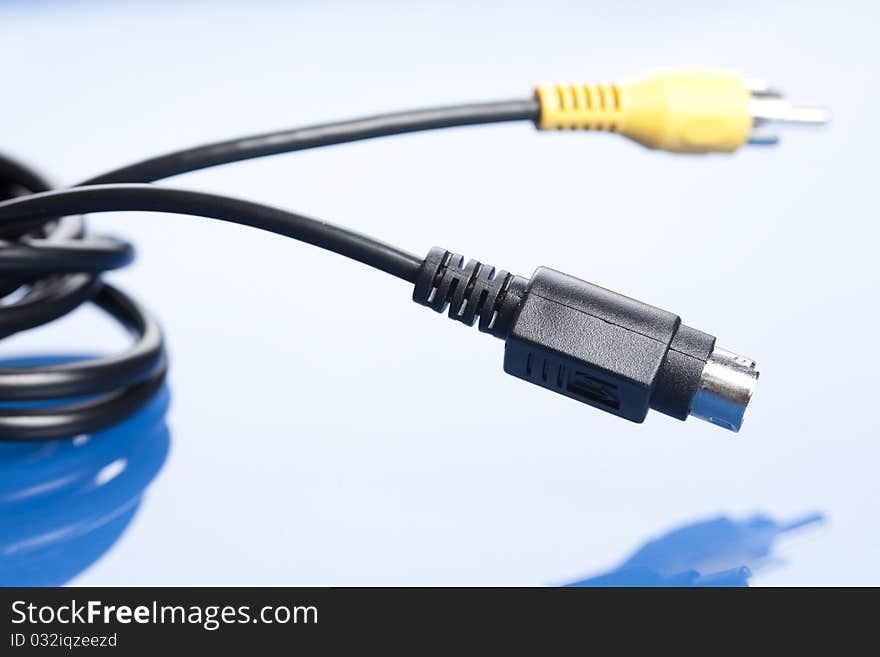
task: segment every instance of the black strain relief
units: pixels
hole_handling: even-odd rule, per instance
[[[441,247],[435,247],[430,250],[419,271],[414,287],[413,301],[442,313],[449,306],[449,317],[472,327],[479,317],[479,330],[501,338],[506,337],[512,320],[525,292],[528,283],[526,279],[474,260],[465,261],[462,255],[452,253]]]

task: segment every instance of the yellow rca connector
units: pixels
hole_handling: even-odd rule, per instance
[[[683,153],[733,152],[746,143],[773,144],[779,138],[764,131],[770,123],[797,124],[825,124],[831,117],[826,109],[793,106],[766,82],[746,79],[737,74],[703,69],[682,69],[651,74],[620,84],[545,84],[537,86],[535,94],[541,108],[537,126],[540,130],[602,130],[620,133],[649,148]]]

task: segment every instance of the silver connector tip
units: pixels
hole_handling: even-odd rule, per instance
[[[742,426],[744,415],[755,389],[759,375],[755,361],[715,347],[702,370],[698,388],[691,405],[690,415],[697,417],[734,432],[738,432]]]
[[[768,128],[776,125],[787,126],[823,126],[831,121],[831,111],[823,107],[795,105],[786,99],[782,93],[763,80],[747,80],[746,85],[751,93],[748,110],[752,118],[753,126],[748,143],[764,145],[777,143],[780,138]]]

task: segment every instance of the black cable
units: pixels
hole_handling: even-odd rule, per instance
[[[138,336],[133,348],[118,356],[52,366],[0,368],[0,402],[38,401],[94,395],[94,399],[49,407],[16,406],[0,408],[0,440],[36,440],[89,432],[114,424],[145,404],[162,383],[166,368],[161,332],[155,322],[133,301],[118,290],[87,274],[51,276],[34,282],[20,300],[0,307],[0,331],[6,335],[44,323],[69,312],[89,298]],[[359,261],[413,283],[417,277],[423,259],[346,228],[256,203],[205,193],[135,184],[92,186],[31,194],[0,202],[0,230],[25,231],[42,228],[56,221],[47,238],[36,240],[26,232],[21,241],[0,252],[0,270],[24,275],[29,257],[45,273],[45,263],[54,258],[63,272],[77,268],[63,261],[64,249],[57,233],[62,223],[54,217],[117,211],[154,211],[203,216],[245,225],[301,240]],[[108,247],[104,256],[110,265],[123,262],[130,254],[127,250]],[[69,241],[71,262],[75,264],[83,254],[73,239]],[[14,266],[1,264],[8,249]],[[96,239],[85,250],[95,250],[102,242]],[[45,247],[50,255],[46,256],[39,253]],[[52,247],[33,246],[45,242]],[[27,256],[28,249],[38,252]]]
[[[536,99],[527,99],[462,105],[401,112],[249,136],[195,147],[148,159],[92,178],[81,184],[88,185],[119,183],[150,182],[180,174],[222,164],[271,155],[386,136],[453,127],[525,120],[537,121],[541,107]]]
[[[91,300],[137,335],[139,339],[129,351],[117,356],[44,366],[16,367],[0,367],[0,398],[5,402],[0,415],[0,440],[40,440],[67,437],[94,432],[115,424],[142,408],[160,388],[166,375],[167,366],[161,333],[156,323],[135,303],[119,290],[105,284]],[[78,398],[84,396],[88,398],[55,405],[7,405],[11,402],[32,399],[43,401],[61,398]]]
[[[153,158],[92,178],[73,190],[52,192],[45,178],[17,160],[0,155],[0,201],[0,239],[0,339],[60,318],[90,300],[123,325],[135,338],[134,344],[120,355],[47,366],[0,367],[0,440],[33,440],[66,437],[108,427],[141,408],[161,385],[167,370],[162,334],[156,322],[126,294],[102,282],[101,273],[126,265],[133,259],[133,248],[121,240],[87,235],[81,213],[138,210],[198,215],[251,226],[301,240],[351,258],[413,283],[424,259],[347,229],[265,205],[208,194],[122,183],[146,183],[194,170],[258,157],[390,135],[468,125],[538,119],[539,104],[531,99],[415,110],[250,136],[191,148]]]
[[[133,346],[119,355],[52,365],[0,367],[0,440],[34,440],[64,437],[93,432],[116,423],[140,409],[155,394],[165,377],[166,367],[162,334],[156,322],[136,303],[120,291],[102,282],[98,273],[128,264],[133,256],[133,249],[126,243],[112,239],[85,237],[83,217],[66,216],[36,225],[12,221],[0,228],[0,295],[6,298],[0,306],[0,338],[44,324],[70,312],[89,299],[129,330],[136,338]],[[15,196],[48,190],[51,186],[40,175],[16,160],[0,155],[0,189],[5,196]],[[53,404],[52,400],[70,400]]]
[[[44,192],[6,201],[0,204],[0,225],[22,225],[33,222],[40,223],[66,213],[92,213],[122,211],[144,211],[183,214],[212,218],[257,228],[303,241],[348,257],[410,282],[414,282],[422,262],[422,258],[359,233],[333,224],[262,204],[208,193],[158,187],[147,184],[129,184],[125,185],[100,185]]]

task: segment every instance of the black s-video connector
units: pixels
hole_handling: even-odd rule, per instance
[[[509,374],[629,420],[643,422],[650,408],[684,421],[690,414],[738,432],[758,377],[754,362],[715,347],[714,337],[684,324],[676,315],[546,267],[539,267],[529,280],[436,247],[424,259],[415,284],[413,300],[442,314],[447,308],[449,317],[470,326],[479,321],[479,330],[505,340],[504,369]]]

